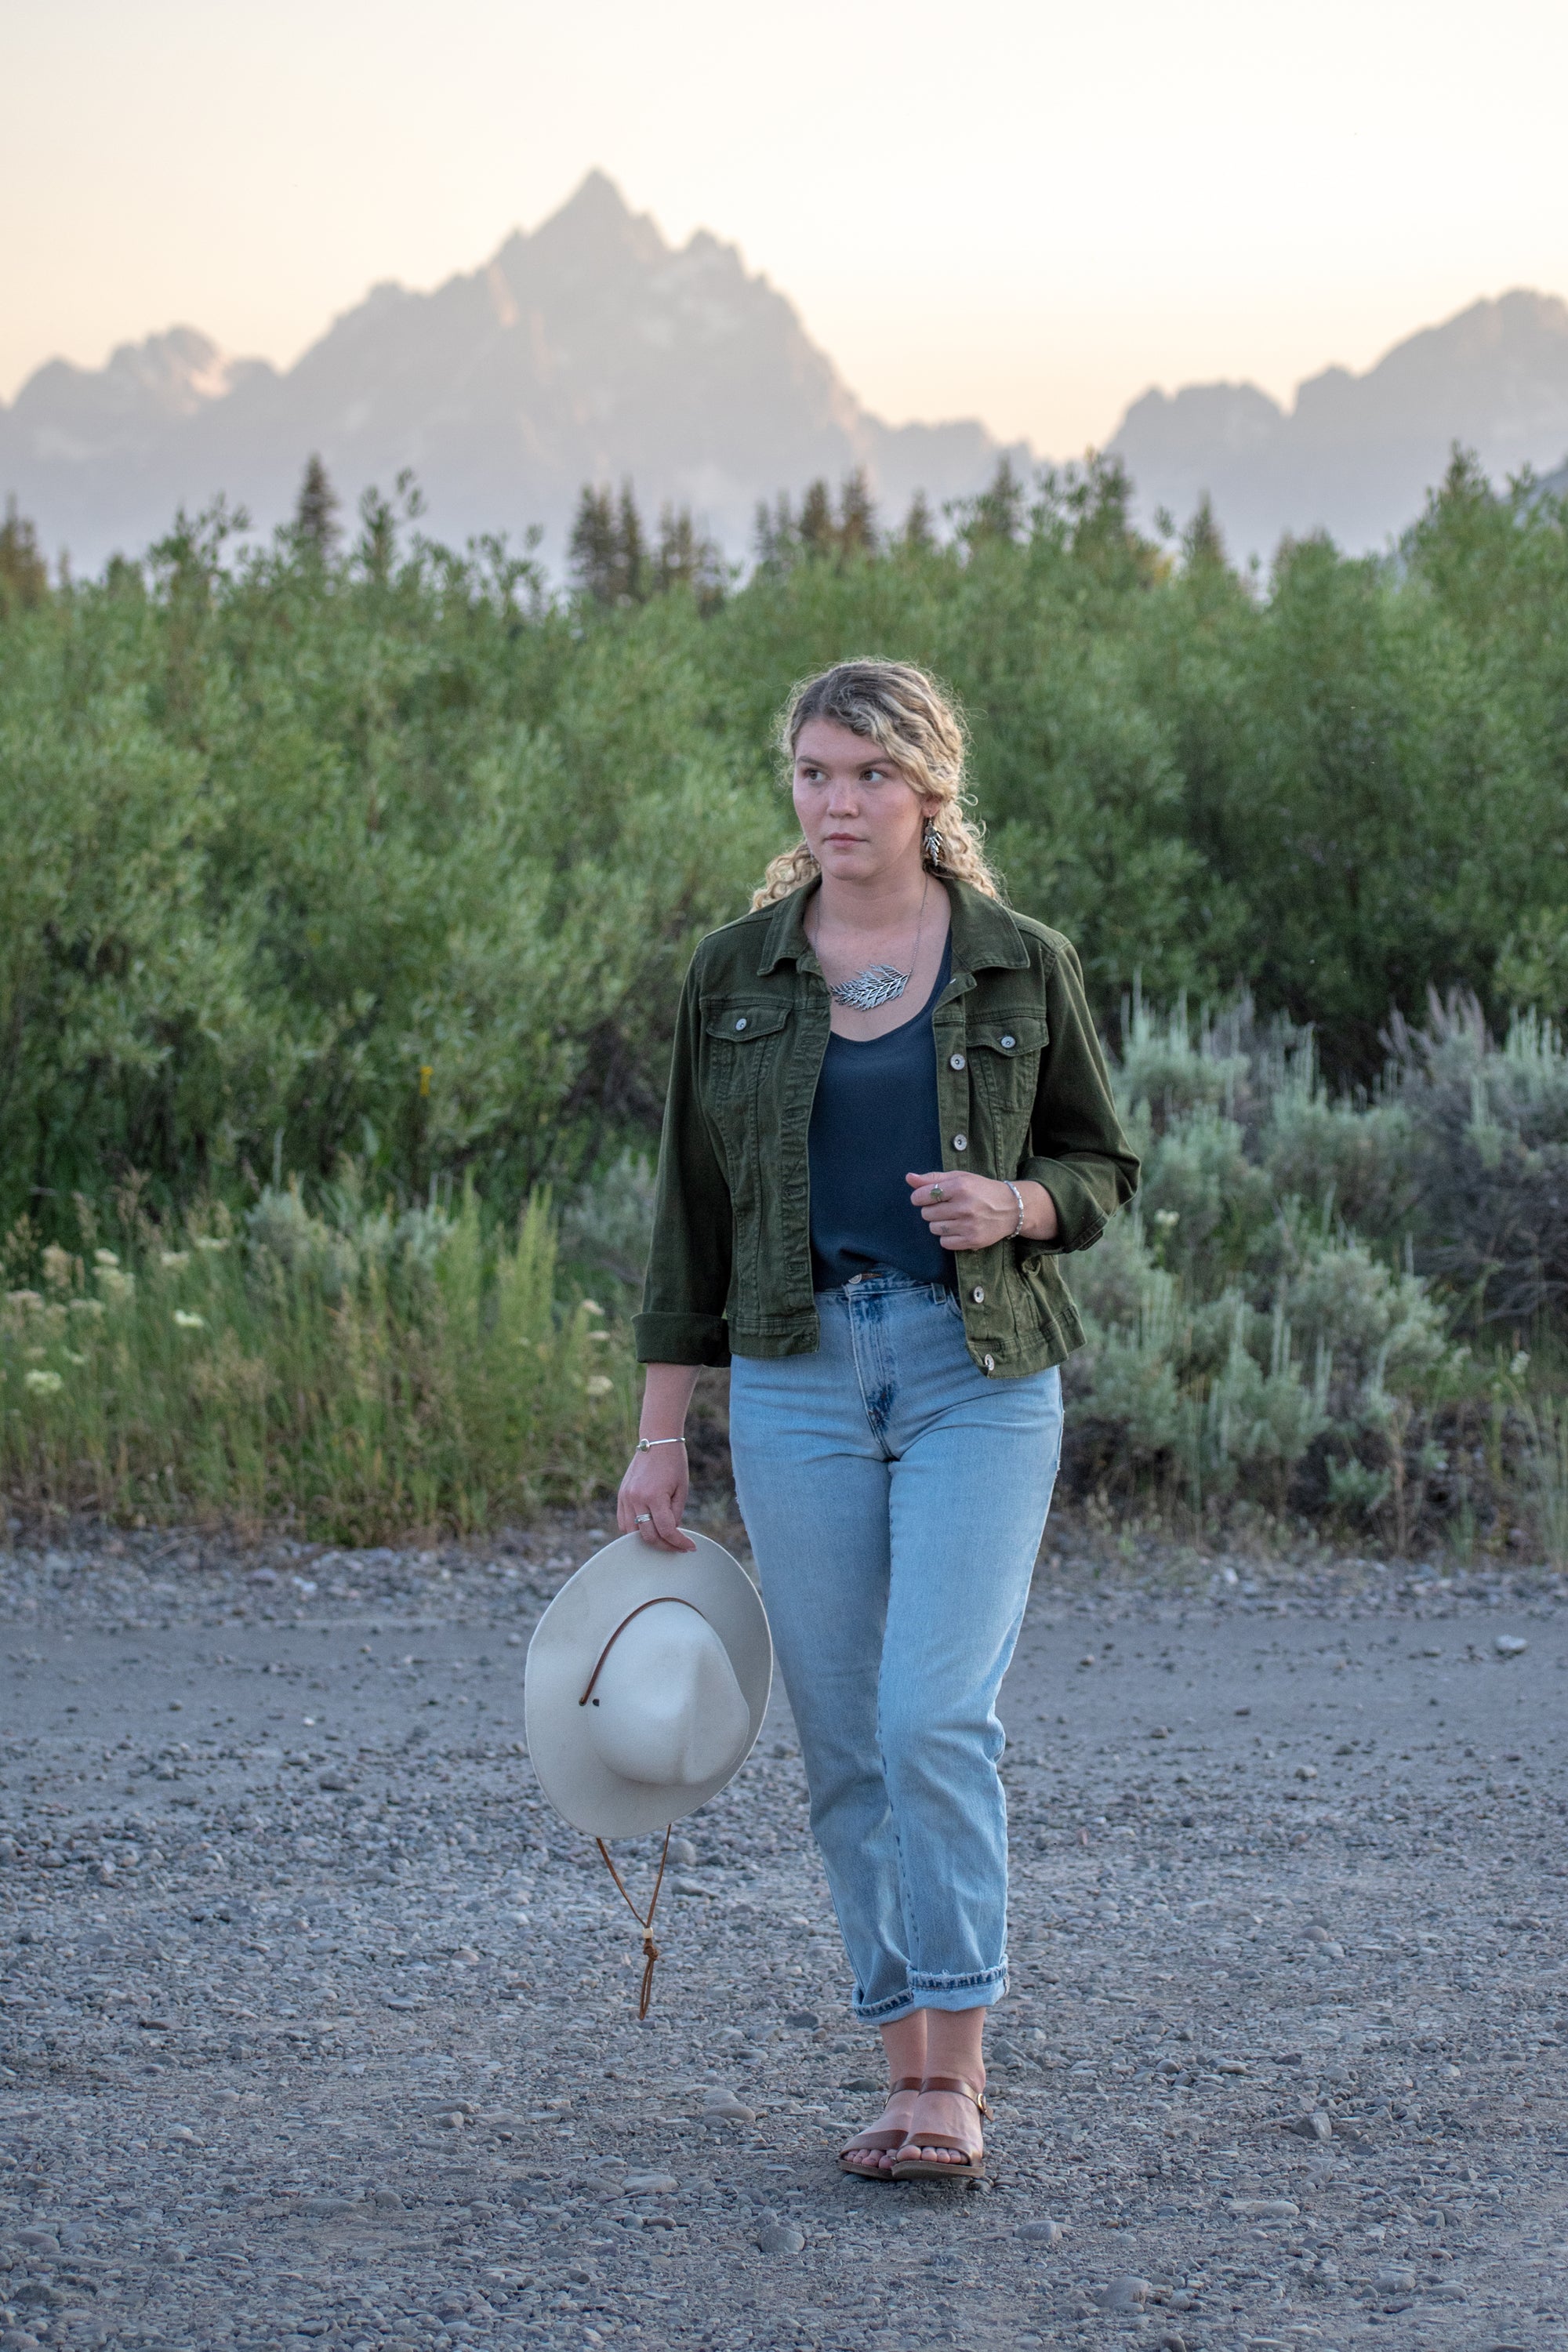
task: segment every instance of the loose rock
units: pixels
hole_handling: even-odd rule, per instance
[[[783,2222],[771,2209],[764,2209],[760,2215],[755,2242],[760,2252],[770,2254],[802,2252],[805,2242],[804,2232],[792,2223]]]

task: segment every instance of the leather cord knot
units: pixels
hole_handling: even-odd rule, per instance
[[[617,1889],[643,1932],[642,1946],[645,1964],[640,1987],[637,2011],[639,2021],[646,2019],[650,2005],[655,1969],[661,1953],[652,1936],[652,1923],[667,1864],[673,1823],[667,1827],[657,1875],[646,1915],[638,1910],[626,1886],[603,1839],[595,1838],[596,1846]]]

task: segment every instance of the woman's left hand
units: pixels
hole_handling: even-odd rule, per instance
[[[955,1252],[981,1249],[1015,1235],[1018,1223],[1018,1200],[1007,1183],[968,1173],[941,1171],[906,1176],[911,1190],[911,1201],[943,1248]],[[1050,1239],[1057,1227],[1056,1205],[1043,1185],[1023,1181],[1017,1185],[1025,1207],[1024,1235],[1037,1239]]]

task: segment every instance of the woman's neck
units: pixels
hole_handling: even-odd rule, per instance
[[[860,881],[850,881],[823,873],[816,908],[816,926],[833,931],[876,937],[904,929],[916,922],[928,895],[931,877],[921,865],[910,869],[900,868]]]

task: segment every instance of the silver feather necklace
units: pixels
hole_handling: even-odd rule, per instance
[[[889,963],[875,963],[840,982],[826,982],[832,999],[851,1009],[872,1011],[901,996],[917,969],[930,882],[929,873],[925,879],[910,971],[904,971]]]

